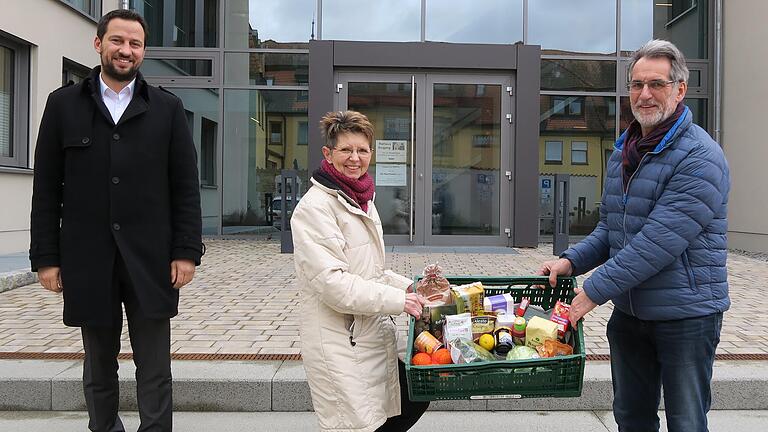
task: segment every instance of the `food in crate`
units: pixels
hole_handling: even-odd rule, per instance
[[[483,303],[484,297],[484,288],[482,282],[474,282],[469,284],[452,287],[451,290],[454,301],[457,306],[457,310],[459,313],[468,312],[474,315],[483,315],[485,311]]]
[[[452,360],[454,364],[459,364],[483,361],[492,361],[496,359],[494,355],[484,348],[468,339],[462,338],[455,338],[449,343]]]
[[[451,294],[450,282],[443,276],[441,267],[437,263],[426,266],[423,272],[423,277],[416,285],[415,292],[425,298],[428,306],[437,306],[449,304],[453,302]]]

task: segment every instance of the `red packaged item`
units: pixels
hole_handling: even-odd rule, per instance
[[[530,303],[530,299],[526,297],[522,298],[516,310],[515,315],[520,317],[524,317],[527,308]]]
[[[568,330],[570,323],[569,314],[571,306],[558,300],[555,305],[551,316],[550,321],[557,323],[558,334],[558,338],[562,340],[566,331]]]

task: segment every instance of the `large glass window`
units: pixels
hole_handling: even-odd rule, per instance
[[[590,91],[613,92],[616,88],[616,61],[596,61],[561,59],[541,59],[541,90],[566,91]]]
[[[586,235],[594,229],[599,216],[598,212],[604,178],[605,157],[613,147],[615,134],[615,107],[611,108],[615,103],[614,97],[590,96],[559,96],[541,95],[540,152],[539,172],[540,178],[540,234],[552,234],[553,222],[553,197],[552,186],[555,174],[570,174],[569,204],[570,222],[570,233],[574,235]],[[579,100],[581,115],[557,115],[552,109],[554,98],[563,98],[566,104]],[[563,143],[569,143],[571,152],[563,153]],[[570,160],[562,160],[565,154]]]
[[[523,41],[522,23],[523,19],[523,0],[489,0],[478,2],[468,2],[464,0],[427,0],[426,5],[426,40],[433,41],[471,43],[489,43],[508,44]]]
[[[307,42],[315,37],[317,29],[316,8],[317,0],[227,0],[225,6],[225,47],[231,49],[264,48],[307,48]]]
[[[650,39],[662,39],[672,41],[689,59],[708,59],[708,0],[670,0],[664,1],[642,0],[622,0],[621,7],[621,49],[624,54],[628,54],[639,48]]]
[[[84,14],[94,18],[101,17],[101,1],[97,0],[61,0],[62,2],[83,13]]]
[[[225,83],[235,85],[254,85],[307,86],[309,79],[309,55],[303,53],[262,52],[258,53],[225,53]]]
[[[421,0],[405,0],[371,1],[363,2],[355,0],[323,0],[322,5],[322,38],[329,40],[388,41],[421,41]]]
[[[66,85],[71,82],[76,84],[84,80],[90,74],[90,69],[83,65],[67,58],[63,58],[62,63],[62,85]]]
[[[29,47],[13,40],[3,37],[0,31],[0,166],[27,167],[27,148],[29,89]]]
[[[0,45],[0,157],[7,158],[12,158],[14,155],[13,137],[14,79],[14,52],[10,49]]]
[[[542,54],[610,54],[616,52],[616,2],[603,0],[537,0],[528,2],[528,44],[537,44],[542,46]]]
[[[171,47],[218,47],[218,0],[131,0],[130,7],[144,16],[148,24],[149,30],[149,36],[146,46]]]
[[[203,234],[209,235],[218,233],[219,225],[220,204],[217,175],[218,157],[217,152],[218,132],[221,122],[218,109],[219,103],[219,92],[214,89],[192,89],[174,88],[170,90],[182,100],[186,113],[187,120],[192,134],[198,156],[198,169],[200,177],[200,187],[203,229]]]
[[[278,230],[281,224],[282,199],[280,174],[282,169],[294,169],[299,171],[298,197],[302,196],[308,186],[307,161],[308,155],[307,146],[299,142],[306,138],[302,135],[308,121],[306,91],[225,90],[224,166],[223,212],[222,221],[224,234],[249,234],[270,236]],[[288,208],[292,208],[294,203],[290,203]]]

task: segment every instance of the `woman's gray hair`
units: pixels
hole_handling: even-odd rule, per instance
[[[669,59],[671,63],[670,80],[677,82],[687,82],[689,78],[689,71],[686,65],[686,59],[682,52],[672,43],[665,40],[655,39],[648,42],[639,49],[633,53],[628,66],[628,79],[631,80],[632,70],[636,62],[645,57],[654,58],[665,57]]]

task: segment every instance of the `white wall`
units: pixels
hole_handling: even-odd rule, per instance
[[[768,14],[768,3],[764,0],[743,0],[739,1],[723,1],[724,21],[722,131],[721,139],[730,167],[732,183],[729,206],[729,247],[747,250],[768,252],[768,190],[765,186],[765,173],[768,166],[768,147],[764,133],[765,111],[765,97],[768,93],[768,82],[764,76],[768,66],[766,43],[768,39],[768,28],[763,21]]]
[[[2,12],[0,16],[0,30],[12,35],[31,44],[30,59],[29,166],[33,166],[34,145],[40,120],[48,94],[61,86],[63,56],[90,67],[98,63],[98,56],[92,48],[96,30],[96,23],[57,0],[2,0]],[[25,251],[29,249],[29,221],[32,180],[31,172],[13,173],[0,171],[0,195],[2,199],[0,215],[0,254]],[[103,0],[104,12],[117,8],[119,0]]]

